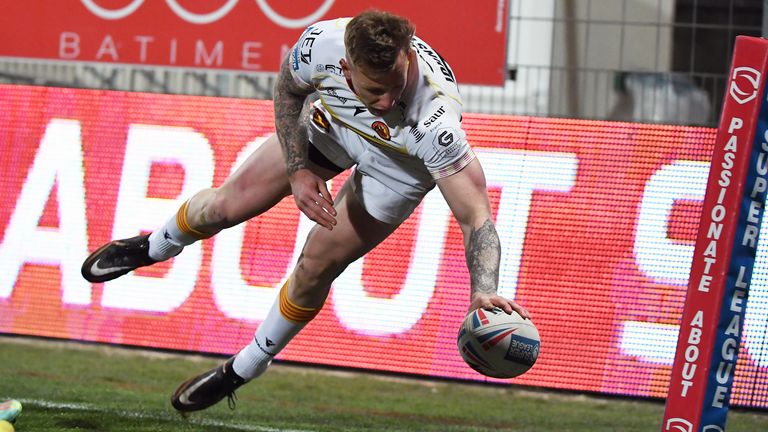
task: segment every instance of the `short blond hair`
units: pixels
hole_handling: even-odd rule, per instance
[[[364,12],[354,17],[347,25],[344,38],[345,46],[349,59],[357,66],[369,70],[382,72],[392,70],[398,57],[401,52],[407,52],[410,47],[411,41],[415,33],[415,27],[409,20],[387,12],[373,9]]]

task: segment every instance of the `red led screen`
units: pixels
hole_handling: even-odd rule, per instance
[[[0,332],[215,353],[232,353],[248,342],[274,300],[277,286],[288,276],[310,226],[288,198],[263,216],[189,248],[169,262],[146,269],[105,284],[89,284],[80,277],[79,266],[87,253],[110,239],[131,236],[157,227],[174,214],[180,203],[196,190],[221,184],[231,171],[273,131],[272,102],[196,97],[0,85],[0,230]],[[542,336],[541,356],[532,370],[511,383],[546,387],[656,397],[665,397],[674,350],[715,130],[706,128],[465,114],[464,127],[484,167],[503,249],[500,292],[527,306]],[[456,349],[456,334],[468,306],[468,280],[460,231],[439,192],[432,192],[393,236],[339,277],[322,312],[278,357],[286,360],[474,380],[485,380],[463,363]],[[768,250],[759,247],[732,401],[741,406],[768,407],[768,345],[765,340],[768,305]],[[346,173],[331,183],[337,192]]]

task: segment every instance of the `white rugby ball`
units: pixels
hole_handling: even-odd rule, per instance
[[[538,331],[531,320],[523,318],[515,312],[508,314],[498,307],[492,310],[478,309],[469,313],[463,322],[458,335],[458,349],[465,362],[476,371],[486,376],[498,378],[511,378],[519,376],[529,370],[535,363],[538,357],[540,348],[540,337]]]

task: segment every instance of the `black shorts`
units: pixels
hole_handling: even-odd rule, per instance
[[[308,152],[308,159],[314,164],[326,169],[333,171],[337,174],[343,172],[344,170],[343,168],[339,167],[331,161],[324,155],[309,141]]]

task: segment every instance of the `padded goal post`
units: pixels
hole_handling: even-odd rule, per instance
[[[668,393],[662,431],[689,432],[720,432],[724,431],[747,303],[768,184],[768,105],[765,80],[768,69],[768,41],[760,38],[738,36],[736,42],[721,117],[715,143],[696,243]]]

